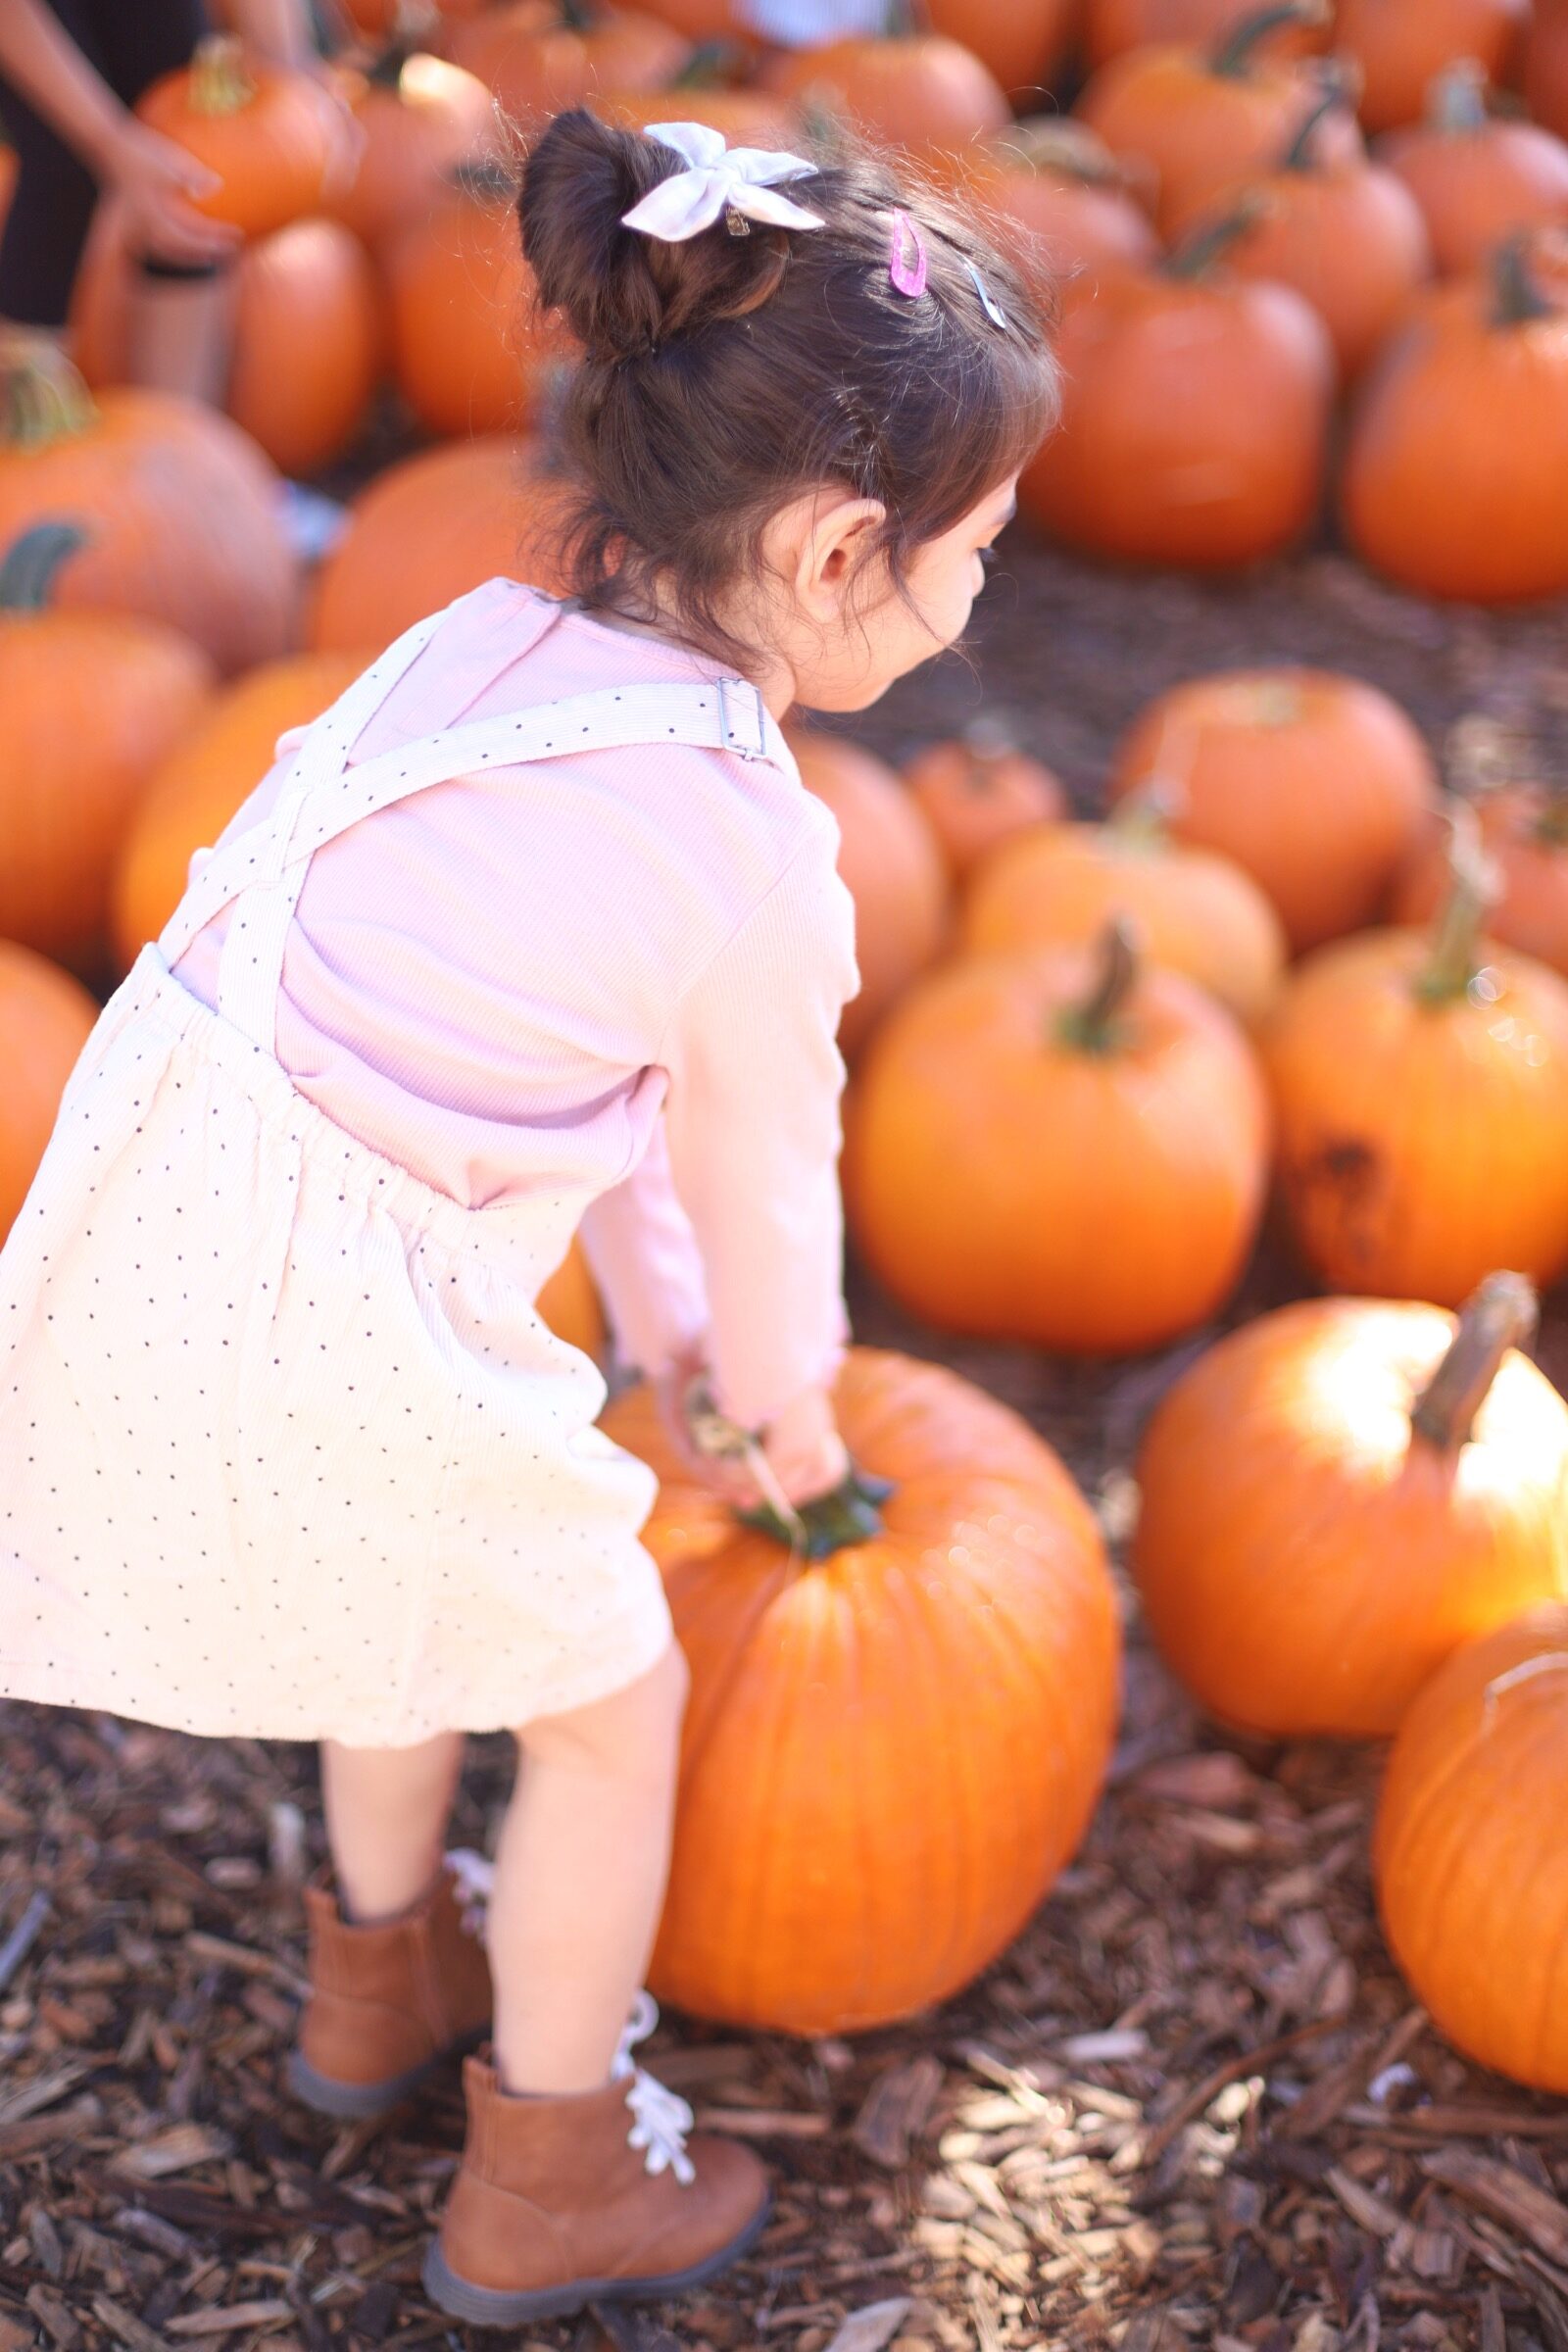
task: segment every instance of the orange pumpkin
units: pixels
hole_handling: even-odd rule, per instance
[[[363,665],[355,658],[334,654],[296,656],[259,666],[221,692],[182,735],[149,779],[116,863],[111,902],[111,934],[119,965],[126,969],[146,941],[157,938],[184,894],[192,854],[214,844],[272,764],[278,737],[316,718],[346,689]]]
[[[1461,843],[1450,896],[1432,934],[1410,929],[1369,932],[1319,950],[1299,967],[1260,1041],[1277,1113],[1279,1190],[1288,1228],[1301,1257],[1319,1279],[1338,1290],[1456,1304],[1496,1265],[1512,1265],[1544,1285],[1568,1265],[1568,984],[1546,967],[1480,937],[1488,882]]]
[[[1281,27],[1320,22],[1325,12],[1314,0],[1279,0],[1277,5],[1252,9],[1207,47],[1175,44],[1135,50],[1114,59],[1092,76],[1075,111],[1116,156],[1152,167],[1157,177],[1156,222],[1167,235],[1178,219],[1247,176],[1268,168],[1288,142],[1316,90],[1308,68],[1297,61],[1259,59],[1264,36]],[[1341,116],[1318,126],[1318,151],[1326,164],[1359,155],[1363,144],[1352,119]]]
[[[1107,1766],[1117,1704],[1120,1637],[1102,1544],[1092,1517],[1055,1455],[1018,1417],[943,1367],[856,1348],[841,1373],[835,1402],[862,1483],[806,1510],[806,1554],[684,1480],[645,1387],[617,1398],[603,1423],[614,1441],[653,1463],[662,1484],[643,1538],[661,1566],[690,1675],[669,1888],[649,1980],[658,1994],[692,2014],[799,2034],[844,2033],[891,2023],[954,1992],[1000,1953],[1039,1904],[1086,1830]]]
[[[192,642],[163,624],[122,614],[51,609],[54,577],[80,542],[73,526],[44,523],[11,545],[0,572],[0,934],[63,960],[87,960],[102,943],[114,863],[155,768],[206,709],[217,681],[211,662]]]
[[[949,920],[949,883],[942,851],[928,821],[904,789],[894,771],[861,747],[825,732],[790,731],[789,740],[805,784],[831,809],[841,832],[838,870],[856,905],[856,957],[861,979],[860,993],[845,1006],[838,1036],[844,1054],[854,1054],[893,1002],[936,956],[944,942]]]
[[[1206,1710],[1226,1723],[1265,1736],[1373,1738],[1392,1734],[1422,1686],[1456,1646],[1541,1599],[1568,1592],[1568,1406],[1522,1352],[1535,1327],[1535,1294],[1519,1276],[1499,1275],[1481,1285],[1459,1320],[1432,1305],[1338,1298],[1294,1303],[1231,1333],[1178,1380],[1154,1413],[1136,1462],[1141,1508],[1131,1558],[1146,1620],[1166,1662]]]
[[[1256,218],[1227,249],[1227,265],[1237,275],[1288,284],[1309,302],[1328,328],[1345,378],[1356,374],[1401,315],[1413,291],[1433,274],[1433,255],[1420,206],[1395,172],[1356,155],[1327,165],[1315,153],[1314,129],[1325,115],[1349,104],[1348,89],[1340,84],[1324,90],[1275,170],[1247,184],[1257,200]],[[1191,218],[1179,215],[1178,230],[1194,228],[1207,216],[1200,207]]]
[[[360,242],[341,223],[319,219],[299,221],[251,247],[239,272],[233,362],[225,400],[229,413],[284,473],[297,478],[318,471],[343,453],[363,425],[379,373],[385,339],[382,293],[374,270]]]
[[[496,436],[420,452],[378,474],[350,504],[346,531],[320,566],[309,618],[308,641],[314,651],[354,651],[367,661],[422,616],[496,575],[525,580],[552,594],[563,592],[558,542],[564,502],[561,485],[547,474],[534,445]]]
[[[1524,96],[1532,118],[1558,136],[1568,138],[1568,0],[1538,0],[1526,40],[1523,79]]]
[[[719,130],[728,145],[785,149],[797,145],[801,135],[800,111],[782,95],[757,87],[732,87],[683,77],[668,87],[650,91],[610,89],[593,92],[587,104],[600,117],[644,130],[658,122],[692,121]]]
[[[1113,801],[1155,782],[1170,788],[1172,829],[1181,840],[1223,853],[1249,873],[1273,903],[1295,953],[1373,920],[1437,794],[1436,771],[1419,732],[1392,698],[1359,680],[1311,668],[1282,667],[1218,673],[1184,682],[1147,706],[1121,740],[1114,755],[1109,789]]]
[[[1525,238],[1505,240],[1485,274],[1457,289],[1452,302],[1431,303],[1395,332],[1365,383],[1352,416],[1339,499],[1345,531],[1363,560],[1400,584],[1428,595],[1500,604],[1556,594],[1568,587],[1568,293],[1532,263]]]
[[[299,574],[277,505],[277,474],[238,426],[199,402],[143,390],[111,390],[92,401],[73,368],[42,354],[0,366],[0,548],[43,517],[69,516],[84,533],[84,542],[64,567],[53,592],[56,605],[131,612],[167,622],[207,649],[223,672],[248,666],[282,650],[293,628]]]
[[[908,762],[904,771],[904,782],[937,836],[953,876],[962,879],[985,853],[1029,827],[1054,822],[1068,814],[1063,785],[1048,767],[1019,751],[1004,731],[978,721],[960,740],[933,743]]]
[[[583,0],[505,0],[449,32],[446,45],[451,58],[486,85],[506,114],[524,125],[581,104],[594,89],[652,89],[670,82],[686,64],[690,43],[660,18],[617,7],[588,7]]]
[[[991,73],[969,49],[936,32],[885,38],[847,38],[820,48],[782,53],[764,71],[767,84],[813,110],[847,118],[878,141],[939,165],[962,156],[976,140],[1004,128],[1011,119],[1005,95]]]
[[[352,181],[331,198],[327,209],[372,251],[426,220],[444,191],[446,178],[462,165],[486,161],[499,141],[493,98],[481,80],[448,60],[394,46],[349,88],[364,142]]]
[[[858,1255],[898,1301],[938,1329],[1089,1355],[1120,1354],[1162,1346],[1216,1313],[1236,1285],[1253,1243],[1264,1195],[1268,1121],[1263,1090],[1251,1054],[1231,1016],[1185,976],[1153,967],[1139,971],[1123,934],[1113,925],[1109,947],[958,959],[911,988],[875,1036],[848,1100],[844,1193]]]
[[[1568,976],[1568,797],[1559,789],[1518,783],[1486,792],[1473,803],[1483,849],[1497,870],[1499,895],[1487,919],[1492,936]],[[1430,920],[1443,901],[1447,879],[1448,822],[1435,808],[1395,885],[1390,913],[1397,924],[1416,924]]]
[[[1337,0],[1336,48],[1355,60],[1362,81],[1360,119],[1369,132],[1419,121],[1433,79],[1460,59],[1476,59],[1490,78],[1505,78],[1529,17],[1531,0]]]
[[[1200,43],[1217,40],[1235,30],[1255,10],[1256,0],[1087,0],[1083,50],[1090,67],[1100,67],[1125,52],[1159,44]],[[1318,23],[1287,23],[1259,37],[1257,54],[1299,57],[1325,47],[1328,38],[1326,10]]]
[[[503,170],[467,169],[426,220],[404,233],[384,254],[389,296],[393,370],[400,390],[419,422],[433,434],[466,436],[515,430],[535,414],[552,369],[569,364],[576,351],[562,329],[537,312],[532,273],[522,257],[510,178]]]
[[[469,17],[488,4],[490,0],[340,0],[340,5],[355,27],[369,38],[404,39],[412,26],[433,37],[441,19]],[[436,26],[429,24],[432,17],[438,21]]]
[[[984,65],[1004,90],[1014,99],[1038,97],[1049,86],[1060,67],[1074,31],[1079,0],[926,0],[925,17],[932,30],[966,46]]]
[[[1148,216],[1132,193],[1133,175],[1086,126],[1061,118],[1036,116],[981,141],[967,159],[967,187],[991,218],[1000,239],[1014,242],[1021,229],[1031,246],[1019,258],[1050,282],[1082,273],[1094,276],[1106,262],[1152,265],[1160,247]]]
[[[1488,115],[1486,77],[1472,61],[1461,61],[1434,83],[1425,123],[1391,133],[1382,144],[1383,158],[1412,193],[1422,212],[1440,271],[1449,275],[1479,267],[1507,234],[1520,229],[1550,226],[1568,220],[1568,144],[1535,124]]]
[[[1260,1022],[1277,1001],[1284,978],[1285,941],[1277,916],[1261,891],[1230,859],[1174,842],[1159,814],[1128,800],[1108,824],[1073,824],[1037,828],[996,849],[973,875],[960,911],[960,943],[968,954],[995,954],[1092,944],[1112,916],[1123,915],[1148,958],[1198,982],[1247,1025]]]
[[[248,245],[239,257],[226,410],[278,468],[297,476],[317,471],[343,452],[365,416],[379,370],[385,337],[383,299],[373,269],[358,240],[335,220],[304,220]],[[73,351],[85,381],[94,389],[127,382],[132,290],[122,210],[113,200],[100,207],[72,296]]]
[[[597,1360],[605,1347],[607,1335],[600,1301],[581,1248],[575,1241],[563,1262],[545,1282],[536,1300],[537,1310],[552,1331],[565,1342]]]
[[[1424,1688],[1405,1717],[1389,1758],[1373,1834],[1373,1868],[1383,1931],[1395,1959],[1442,2034],[1470,2057],[1532,2087],[1559,2094],[1568,2089],[1568,1857],[1562,1835],[1562,1792],[1568,1757],[1568,1606],[1548,1602],[1457,1650]]]
[[[13,940],[0,937],[0,1065],[6,1076],[0,1095],[0,1246],[4,1242],[22,1207],[55,1124],[62,1094],[97,1018],[99,1006],[80,983],[42,956]]]
[[[190,199],[201,212],[238,227],[247,237],[263,236],[319,208],[335,186],[346,183],[351,170],[340,118],[332,98],[316,76],[249,55],[232,35],[216,33],[201,42],[190,64],[160,77],[137,101],[135,112],[150,126],[186,149],[220,178],[216,192]]]
[[[1187,243],[1155,270],[1106,263],[1093,288],[1067,290],[1057,344],[1063,378],[1062,417],[1020,478],[1019,499],[1036,520],[1073,546],[1109,558],[1205,568],[1239,565],[1285,550],[1305,531],[1319,505],[1335,378],[1334,355],[1325,326],[1303,299],[1288,287],[1216,274],[1211,266],[1251,218],[1245,206]]]

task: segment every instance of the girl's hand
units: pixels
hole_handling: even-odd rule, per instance
[[[218,175],[178,144],[146,125],[127,112],[113,131],[96,161],[100,180],[115,191],[122,206],[130,248],[166,261],[196,264],[220,261],[235,251],[241,242],[240,231],[228,223],[207,218],[191,200],[214,194],[221,183]]]
[[[826,1390],[810,1389],[801,1393],[767,1427],[760,1448],[775,1487],[797,1508],[839,1486],[849,1472],[849,1455],[836,1427],[831,1396]],[[685,1350],[654,1383],[662,1423],[688,1478],[737,1508],[756,1508],[773,1499],[741,1456],[706,1453],[695,1444],[683,1407],[690,1385],[707,1367],[701,1350]]]

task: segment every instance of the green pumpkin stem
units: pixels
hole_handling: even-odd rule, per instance
[[[1558,308],[1541,288],[1533,273],[1530,258],[1530,231],[1519,231],[1503,240],[1496,248],[1492,259],[1492,302],[1489,320],[1495,328],[1507,328],[1557,316]]]
[[[1000,158],[1016,158],[1034,171],[1052,171],[1082,185],[1124,187],[1129,176],[1125,166],[1088,126],[1063,117],[1030,116],[992,135],[984,144]]]
[[[445,174],[446,182],[473,202],[484,204],[512,204],[517,195],[517,180],[514,172],[498,157],[471,156],[457,163]]]
[[[1170,840],[1170,822],[1181,805],[1182,795],[1172,780],[1152,775],[1138,784],[1114,805],[1107,822],[1118,840],[1135,849],[1156,852],[1168,848]]]
[[[796,1509],[805,1532],[804,1543],[769,1505],[738,1512],[741,1522],[815,1563],[842,1549],[871,1541],[883,1530],[880,1506],[896,1492],[893,1483],[853,1465],[842,1484]]]
[[[1487,102],[1488,78],[1484,66],[1474,58],[1460,58],[1432,79],[1427,91],[1426,118],[1429,127],[1447,133],[1468,134],[1485,127],[1489,119]]]
[[[1257,47],[1271,33],[1288,25],[1318,26],[1329,22],[1328,0],[1276,0],[1276,4],[1261,8],[1241,20],[1220,41],[1209,57],[1209,72],[1222,78],[1244,78],[1251,72]]]
[[[27,529],[12,543],[0,564],[0,611],[15,613],[46,610],[60,567],[69,557],[87,542],[89,534],[74,522],[42,520]]]
[[[1462,1307],[1456,1331],[1445,1354],[1411,1410],[1412,1433],[1443,1453],[1456,1453],[1473,1436],[1475,1422],[1508,1349],[1530,1346],[1539,1321],[1538,1296],[1528,1277],[1512,1272],[1495,1272],[1485,1279]]]
[[[1479,942],[1487,914],[1498,896],[1497,870],[1483,849],[1476,811],[1467,804],[1458,804],[1450,813],[1449,883],[1433,929],[1431,955],[1415,985],[1420,1000],[1435,1005],[1463,999],[1481,970]]]
[[[209,35],[199,42],[191,62],[189,81],[189,104],[192,112],[207,117],[225,116],[243,111],[256,97],[256,85],[246,64],[243,43],[233,34],[221,33]]]
[[[81,377],[60,352],[42,347],[0,363],[0,448],[38,450],[87,431],[97,419],[97,410]]]
[[[1125,1034],[1121,1015],[1140,971],[1131,929],[1124,916],[1116,915],[1106,925],[1098,944],[1099,958],[1092,989],[1083,1002],[1060,1012],[1057,1017],[1058,1035],[1070,1048],[1095,1055],[1107,1055],[1116,1051]]]
[[[740,78],[741,54],[736,43],[721,37],[713,37],[698,44],[668,86],[670,90],[703,90],[725,87]]]
[[[1260,191],[1250,190],[1237,197],[1218,217],[1200,223],[1177,243],[1158,266],[1166,276],[1182,281],[1200,281],[1223,259],[1229,248],[1247,234],[1267,210],[1268,201]]]
[[[1281,160],[1279,169],[1284,172],[1308,173],[1316,168],[1312,151],[1317,131],[1329,116],[1351,105],[1351,100],[1346,77],[1339,73],[1329,72],[1324,74],[1319,94],[1293,136]]]

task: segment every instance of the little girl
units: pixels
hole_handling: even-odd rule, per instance
[[[537,1291],[579,1232],[626,1360],[658,1380],[672,1426],[700,1374],[764,1485],[805,1502],[846,1472],[829,1396],[843,1347],[837,1020],[858,980],[833,819],[803,787],[777,722],[794,705],[854,711],[962,632],[1020,466],[1053,417],[1054,372],[1026,288],[959,212],[864,156],[825,165],[739,150],[690,123],[625,133],[579,112],[560,117],[531,152],[520,200],[524,254],[583,344],[564,430],[581,495],[569,604],[497,578],[408,632],[279,756],[103,1013],[67,1089],[47,1153],[0,1265],[0,1691],[214,1734],[319,1740],[330,1866],[307,1887],[313,1991],[289,2076],[297,2095],[339,2117],[374,2114],[462,2048],[468,2137],[424,2283],[459,2318],[507,2326],[704,2280],[753,2241],[767,2207],[761,2168],[737,2144],[687,2136],[691,2112],[632,2063],[651,2006],[638,1993],[664,1889],[684,1673],[656,1567],[639,1542],[655,1479],[595,1427],[606,1384],[534,1311]],[[441,1848],[466,1733],[503,1728],[520,1750],[481,1940],[469,1878]],[[751,1470],[688,1445],[690,1466],[738,1503],[759,1499]]]

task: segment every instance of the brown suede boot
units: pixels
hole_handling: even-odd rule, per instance
[[[720,2136],[684,2137],[692,2123],[690,2108],[630,2063],[623,2040],[612,2079],[603,2089],[569,2096],[509,2095],[482,2055],[464,2060],[468,2129],[463,2160],[422,2272],[425,2291],[438,2306],[470,2324],[512,2327],[575,2313],[589,2301],[666,2297],[705,2281],[740,2256],[760,2233],[770,2207],[766,2174],[750,2151]],[[647,2003],[626,2038],[639,2038]]]
[[[368,1926],[343,1920],[324,1865],[303,1889],[309,1927],[311,1993],[285,2078],[295,2096],[321,2113],[351,2121],[389,2110],[448,2056],[474,2046],[488,2030],[492,2007],[491,1976],[482,1937],[482,1917],[466,1855],[447,1855],[420,1902],[393,1921]]]

